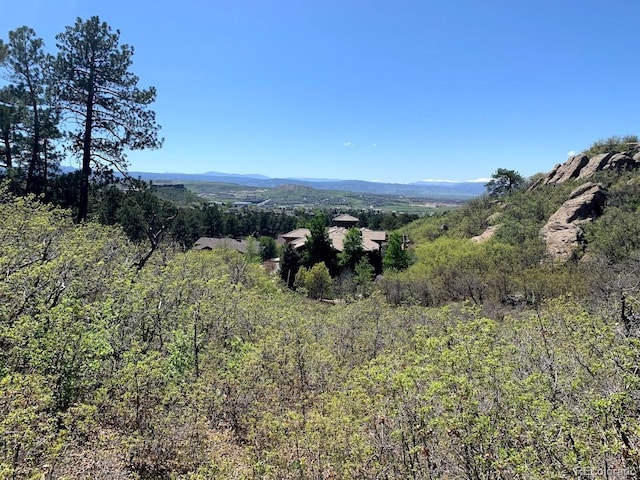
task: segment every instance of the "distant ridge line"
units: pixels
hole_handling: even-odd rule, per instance
[[[214,172],[209,172],[202,174],[170,173],[161,173],[134,171],[130,171],[129,176],[147,181],[178,182],[206,182],[232,184],[258,188],[276,188],[283,185],[298,185],[305,186],[320,190],[326,190],[388,195],[396,195],[419,198],[441,199],[460,201],[465,201],[482,195],[485,191],[484,184],[477,181],[456,182],[452,181],[419,181],[411,183],[389,183],[358,180],[318,179],[272,178],[256,174],[229,174]],[[73,171],[73,168],[63,167],[63,171]]]

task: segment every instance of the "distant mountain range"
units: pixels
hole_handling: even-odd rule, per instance
[[[139,172],[130,171],[130,176],[148,181],[169,182],[210,182],[232,184],[263,188],[276,188],[283,185],[302,185],[321,190],[331,190],[364,193],[396,195],[413,197],[439,199],[443,198],[464,200],[479,196],[485,192],[484,182],[420,181],[406,184],[375,182],[355,180],[319,179],[297,178],[272,178],[257,174],[232,174],[216,172],[208,172],[201,174]]]

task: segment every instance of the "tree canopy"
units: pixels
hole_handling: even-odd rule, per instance
[[[385,250],[383,258],[383,268],[387,271],[399,271],[404,270],[409,267],[410,261],[409,255],[404,248],[402,235],[398,232],[392,232],[389,237],[388,244]]]
[[[148,107],[154,102],[156,95],[155,88],[142,89],[138,87],[138,77],[131,72],[133,48],[126,44],[120,44],[118,31],[114,31],[107,23],[95,16],[85,21],[79,18],[73,26],[66,27],[64,32],[56,36],[58,52],[55,62],[54,74],[61,106],[69,114],[64,118],[74,127],[67,134],[72,149],[82,160],[78,220],[84,220],[88,212],[89,177],[92,167],[99,169],[112,168],[122,172],[127,171],[125,149],[135,150],[160,147],[162,140],[158,138],[159,127],[156,122],[154,112]]]
[[[54,153],[50,140],[59,136],[58,128],[59,114],[57,109],[51,74],[52,57],[44,53],[44,41],[37,37],[34,29],[24,26],[9,32],[9,39],[5,49],[4,69],[11,84],[3,88],[3,107],[0,116],[2,123],[5,163],[8,168],[13,168],[13,156],[27,164],[26,191],[41,194],[45,188],[49,171],[54,169],[58,159]]]
[[[492,175],[490,181],[485,186],[489,194],[493,196],[504,196],[509,194],[521,187],[525,183],[525,178],[515,170],[511,170],[504,168],[498,168]]]
[[[362,235],[359,229],[352,227],[346,232],[343,242],[343,250],[338,255],[338,259],[341,267],[345,268],[351,271],[355,271],[355,267],[363,257],[364,253],[363,246]]]
[[[310,222],[309,226],[310,234],[306,241],[302,260],[305,267],[310,268],[316,264],[323,262],[333,277],[337,274],[337,254],[330,240],[326,229],[327,219],[324,214],[317,214]]]

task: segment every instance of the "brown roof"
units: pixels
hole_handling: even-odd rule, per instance
[[[247,250],[247,240],[238,240],[231,238],[220,238],[202,237],[197,240],[193,247],[196,250],[211,250],[217,248],[225,248],[235,250],[245,254]]]
[[[308,237],[302,237],[304,238],[299,238],[291,241],[289,244],[296,250],[304,246],[306,242],[307,238]]]
[[[330,227],[328,230],[328,235],[335,249],[339,251],[343,251],[344,247],[344,239],[349,229],[342,227]],[[360,230],[362,237],[362,246],[364,251],[377,251],[380,249],[380,245],[371,239],[366,237],[362,234],[364,230]],[[372,232],[371,229],[367,231]]]
[[[360,220],[359,219],[348,214],[341,214],[333,218],[333,222],[337,222],[346,223],[344,222],[356,223]]]
[[[282,236],[286,241],[290,241],[302,238],[307,238],[305,237],[310,236],[310,230],[306,228],[299,228],[284,234],[282,234]]]
[[[386,231],[375,231],[364,228],[360,229],[362,237],[362,245],[364,251],[378,251],[382,242],[386,241]],[[301,248],[306,242],[308,236],[310,236],[310,230],[305,228],[300,228],[282,235],[286,242],[296,249]],[[344,238],[349,229],[342,226],[332,226],[327,229],[328,236],[334,248],[338,251],[343,251],[344,247]]]
[[[360,228],[363,237],[363,241],[365,238],[374,242],[384,242],[387,240],[387,236],[386,231],[378,231],[372,230],[365,228]]]
[[[344,247],[344,238],[348,230],[343,227],[330,227],[328,230],[328,236],[334,248],[339,251],[343,251]]]

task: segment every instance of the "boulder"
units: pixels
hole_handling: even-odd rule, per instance
[[[479,235],[472,237],[471,241],[475,243],[482,243],[490,239],[494,236],[496,232],[501,226],[501,224],[496,225],[492,225],[486,228],[484,232]]]
[[[529,190],[535,190],[538,186],[553,183],[553,179],[557,177],[558,171],[562,168],[562,164],[556,164],[553,168],[549,173],[543,177],[537,180],[534,184],[530,186]]]
[[[578,178],[586,178],[594,174],[599,171],[601,171],[614,154],[611,153],[602,154],[596,155],[590,159],[586,165],[582,170]]]
[[[588,157],[583,154],[579,154],[573,156],[563,164],[557,164],[552,171],[547,174],[543,179],[541,183],[544,184],[559,184],[571,179],[578,177],[583,167],[586,166],[589,161]]]
[[[614,170],[618,172],[632,170],[638,168],[638,162],[633,158],[626,154],[622,153],[619,153],[612,156],[609,160],[605,166],[604,164],[603,170]]]
[[[486,241],[490,239],[494,236],[496,231],[503,225],[498,223],[503,214],[502,212],[496,212],[486,218],[486,223],[489,225],[484,232],[479,235],[472,237],[471,240],[475,243],[481,243]]]
[[[567,201],[550,217],[548,221],[540,230],[540,234],[546,245],[548,255],[555,260],[565,260],[570,258],[578,247],[582,231],[581,225],[595,218],[603,213],[606,197],[606,191],[601,184],[587,182],[574,190]]]

